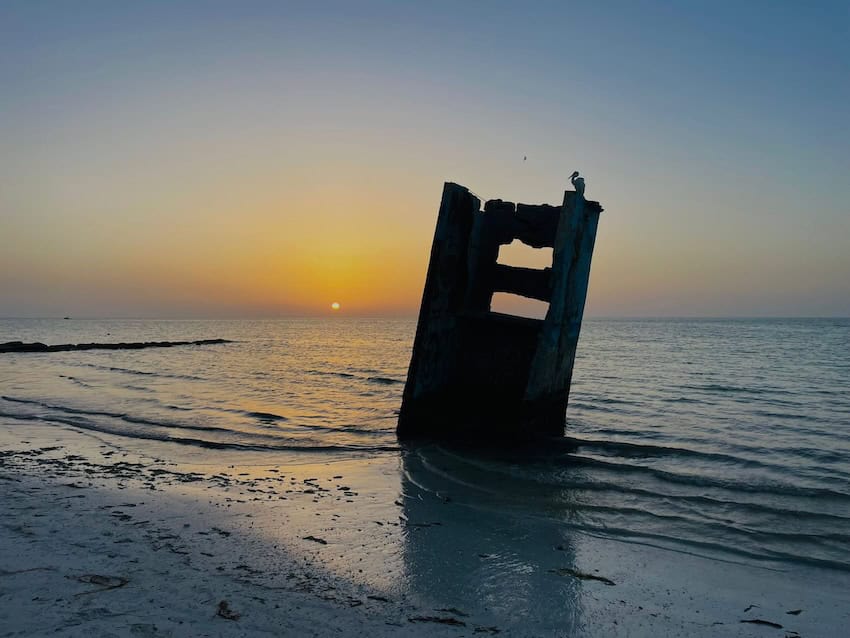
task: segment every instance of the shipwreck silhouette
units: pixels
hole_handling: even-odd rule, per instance
[[[584,199],[584,180],[574,172],[572,182],[576,190],[565,192],[562,206],[528,205],[490,199],[480,210],[480,200],[465,187],[450,182],[444,185],[412,354],[397,430],[400,439],[431,438],[476,442],[530,439],[542,436],[563,435],[570,384],[587,291],[592,256],[601,205]],[[534,248],[553,247],[553,266],[541,270],[496,264],[500,246],[516,239]],[[544,320],[538,320],[491,312],[491,300],[496,291],[516,294],[550,303]]]

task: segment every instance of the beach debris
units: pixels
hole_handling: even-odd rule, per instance
[[[218,603],[217,608],[216,615],[227,620],[236,621],[241,617],[241,614],[234,611],[230,608],[229,604],[226,600],[222,600]]]
[[[129,579],[122,577],[110,576],[106,576],[95,574],[86,574],[76,578],[80,582],[95,585],[99,588],[97,589],[78,593],[74,596],[79,596],[106,591],[119,588],[129,584]]]
[[[797,610],[792,610],[784,612],[788,615],[794,615],[794,616],[798,615],[804,611],[803,609],[795,609]]]
[[[36,567],[24,569],[8,571],[0,568],[0,576],[6,576],[22,574],[37,571],[53,571],[56,569],[52,567]]]
[[[311,535],[309,535],[301,538],[304,540],[306,540],[318,543],[323,545],[327,545],[328,543],[327,541],[321,538]]]
[[[772,627],[773,628],[782,629],[783,627],[782,625],[774,622],[761,619],[744,619],[739,622],[744,623],[753,624]]]
[[[583,580],[593,580],[601,582],[609,586],[613,586],[617,584],[608,578],[584,572],[570,568],[549,569],[549,572],[564,576],[571,576]]]
[[[462,617],[468,617],[468,614],[456,608],[453,607],[449,608],[445,608],[435,609],[435,611],[440,612],[451,614]]]
[[[412,623],[435,623],[453,626],[465,627],[466,623],[456,618],[452,617],[428,616],[416,616],[408,618],[408,621]]]
[[[388,603],[391,601],[387,598],[382,596],[376,595],[367,595],[366,598],[368,599],[377,601],[382,602]]]

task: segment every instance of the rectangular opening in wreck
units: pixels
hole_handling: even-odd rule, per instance
[[[497,262],[499,264],[518,267],[539,269],[550,268],[553,263],[553,248],[549,247],[535,248],[528,245],[517,239],[508,244],[500,245]]]
[[[548,310],[549,303],[542,301],[521,296],[515,294],[500,292],[493,293],[491,304],[491,311],[497,313],[521,317],[536,319],[544,319]]]

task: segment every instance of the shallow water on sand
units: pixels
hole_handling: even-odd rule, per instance
[[[600,320],[584,322],[567,420],[567,434],[580,443],[575,453],[473,454],[432,445],[402,448],[393,435],[416,322],[405,320],[334,319],[322,320],[224,321],[110,321],[0,320],[0,342],[14,340],[66,343],[228,338],[236,343],[163,349],[0,355],[0,416],[11,423],[46,422],[143,440],[157,440],[187,462],[226,462],[235,455],[251,450],[274,464],[276,453],[313,452],[334,460],[383,457],[398,458],[403,490],[441,500],[459,492],[486,518],[503,522],[540,520],[569,534],[579,533],[771,568],[807,565],[845,573],[850,570],[850,320]]]

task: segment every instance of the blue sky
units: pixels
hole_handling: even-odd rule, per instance
[[[593,268],[587,313],[619,316],[850,315],[850,44],[850,4],[844,3],[751,2],[445,3],[5,2],[0,9],[0,140],[0,316],[224,316],[314,313],[338,298],[355,313],[416,313],[442,180],[458,181],[484,197],[557,202],[573,168],[586,174],[589,195],[605,205]]]

